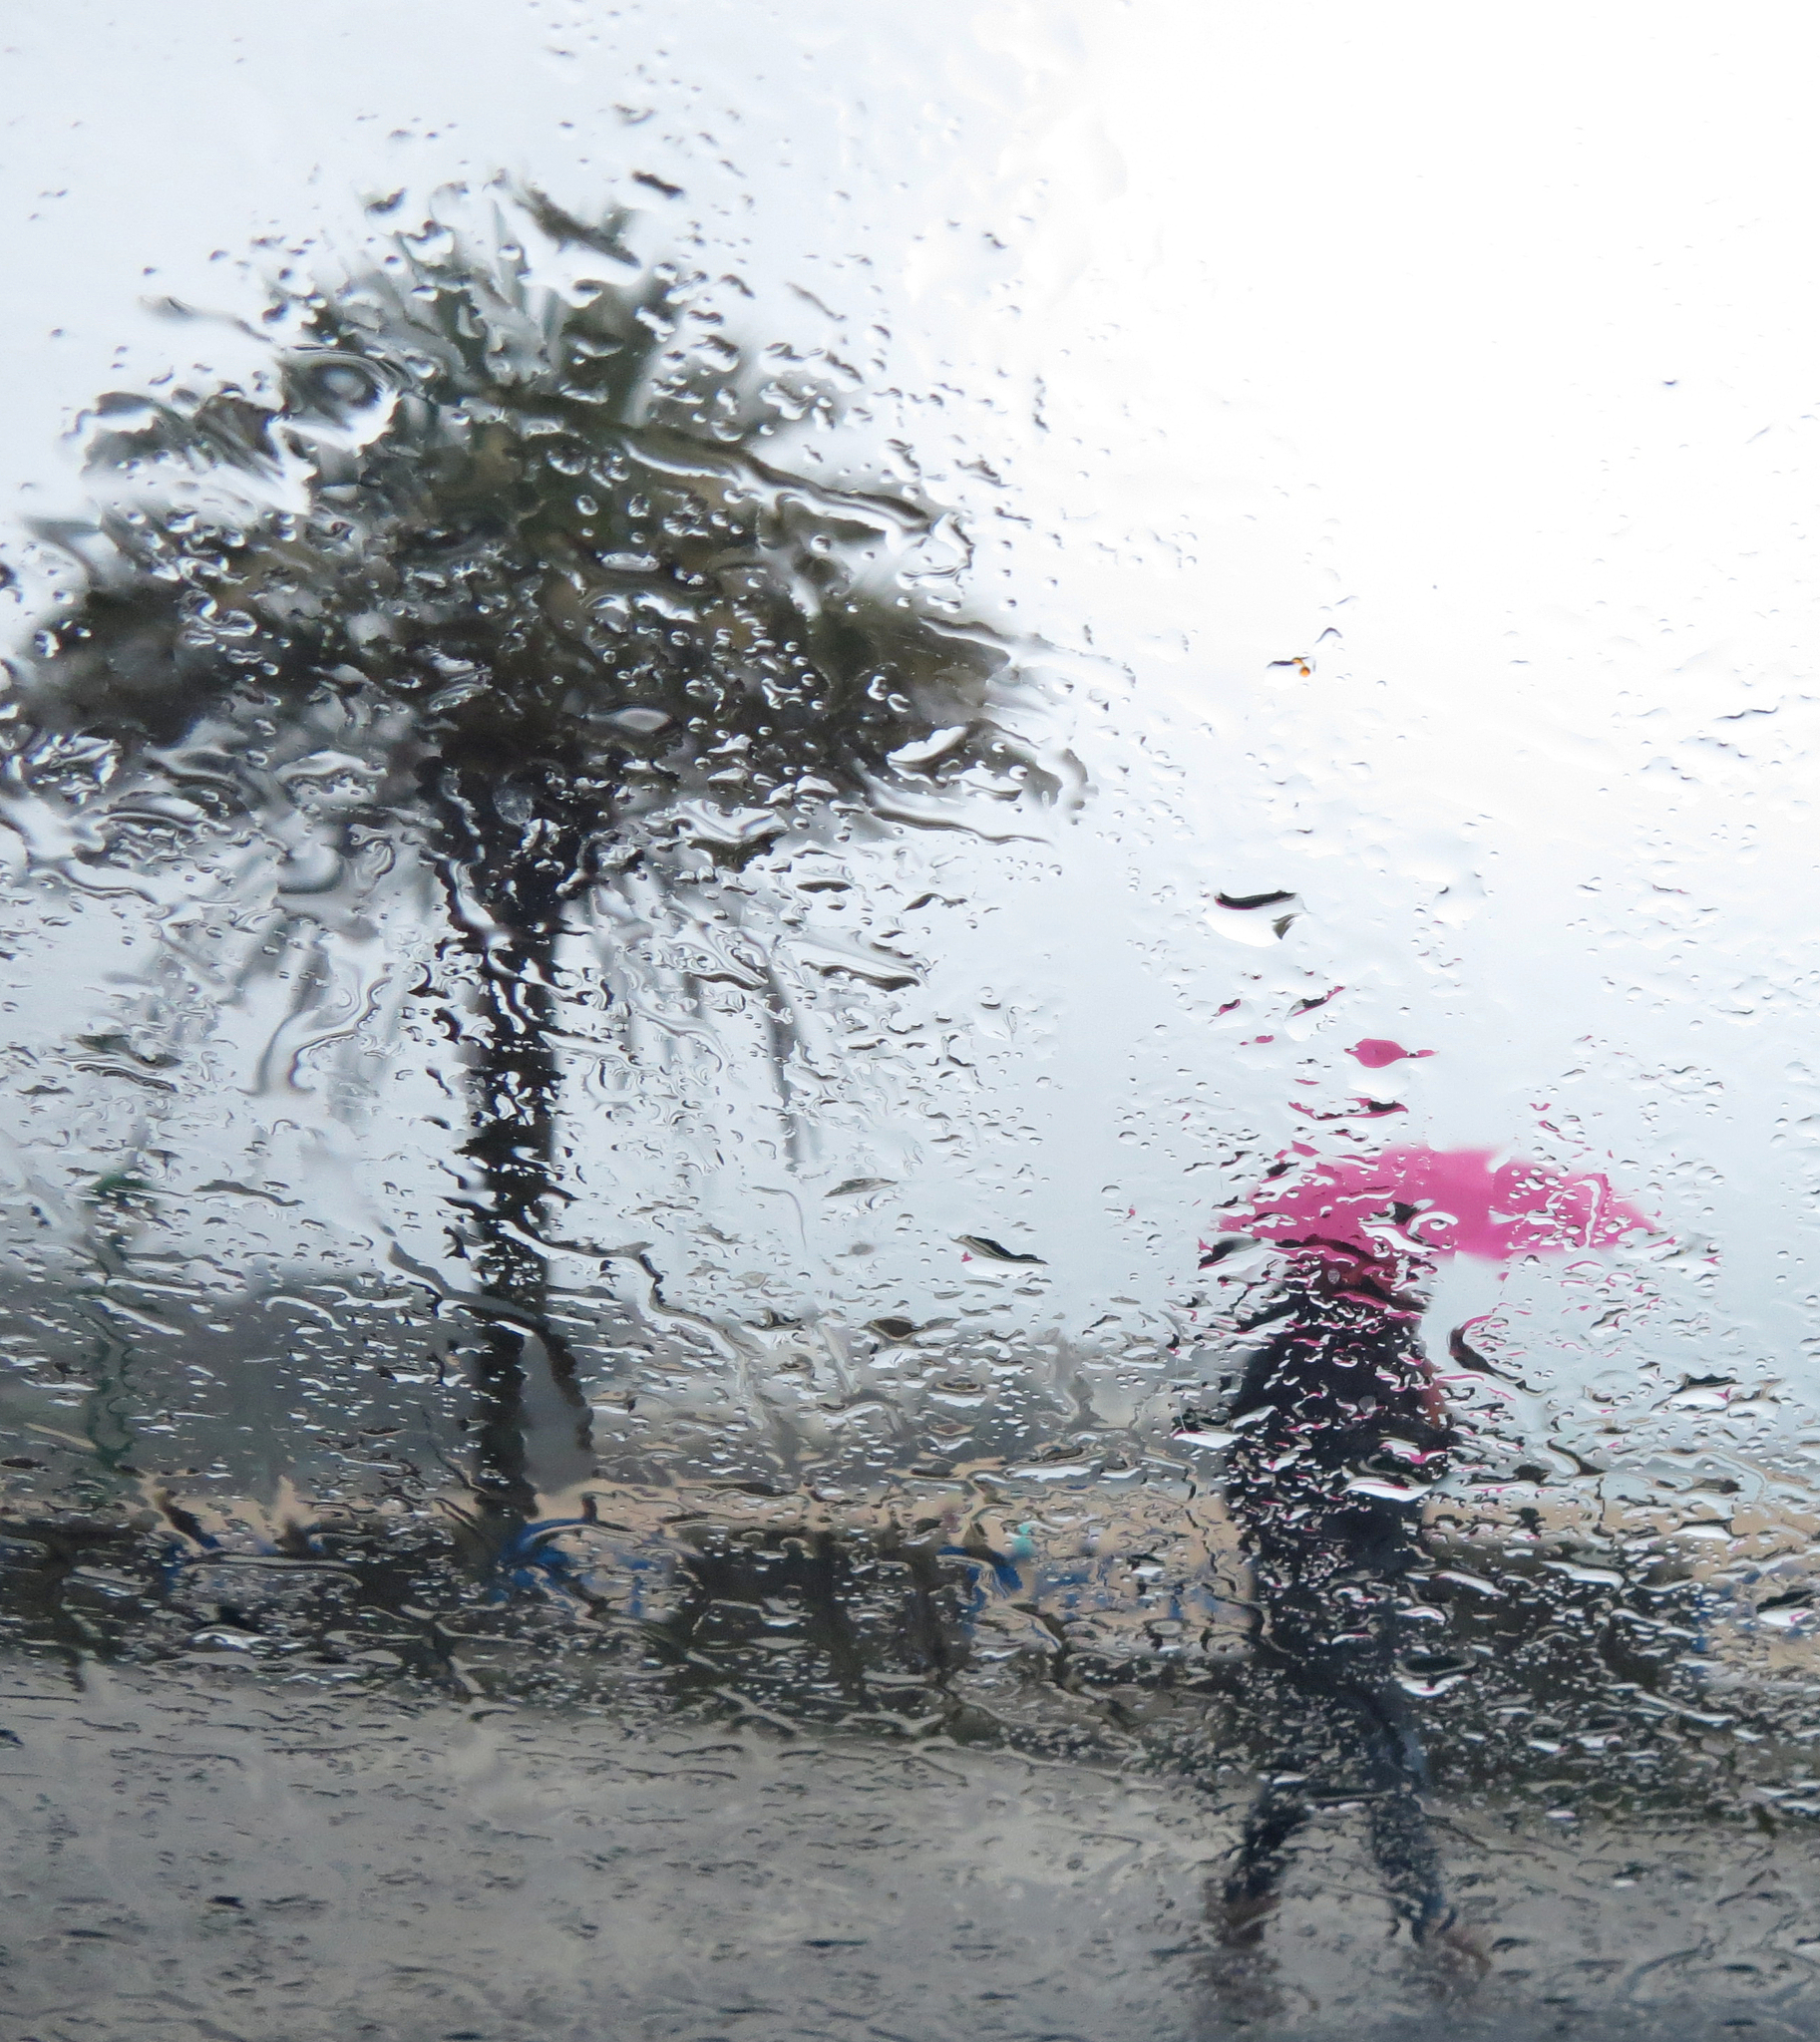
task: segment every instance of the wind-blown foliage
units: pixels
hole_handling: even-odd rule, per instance
[[[946,520],[900,496],[827,490],[761,462],[736,356],[678,344],[689,288],[662,267],[570,295],[534,287],[516,246],[490,257],[444,233],[308,303],[304,344],[283,354],[276,402],[224,388],[187,405],[111,397],[92,448],[89,467],[113,498],[99,523],[113,554],[15,677],[35,727],[103,735],[128,765],[231,723],[235,738],[358,732],[358,750],[450,833],[446,854],[502,824],[515,842],[514,892],[585,884],[588,852],[628,809],[688,790],[778,803],[860,795],[910,765],[897,755],[951,731],[951,742],[912,769],[924,784],[987,768],[1015,787],[1035,763],[999,719],[1006,648],[911,593],[912,555]],[[631,265],[613,226],[592,230],[539,202],[545,227],[594,247],[619,274]]]
[[[474,964],[486,1035],[474,1067],[464,1217],[486,1350],[475,1365],[482,1500],[511,1519],[533,1508],[522,1437],[525,1371],[539,1347],[587,1435],[574,1362],[549,1325],[539,1229],[555,1185],[554,953],[569,903],[591,885],[634,819],[686,798],[793,814],[958,783],[1006,800],[1057,785],[1005,716],[1025,690],[1002,640],[957,616],[947,573],[964,552],[940,512],[900,494],[819,487],[759,458],[770,425],[735,348],[691,301],[698,281],[633,260],[620,216],[591,227],[531,194],[524,224],[602,273],[562,289],[536,284],[522,247],[426,227],[331,291],[297,293],[275,309],[295,327],[264,388],[103,399],[88,461],[100,504],[85,583],[15,665],[11,784],[56,787],[73,759],[112,792],[92,810],[89,851],[163,789],[219,816],[277,817],[308,791],[316,829],[401,828],[416,836],[442,879],[452,926]]]

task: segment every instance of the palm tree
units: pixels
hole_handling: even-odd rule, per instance
[[[330,835],[378,826],[414,837],[435,872],[479,1010],[458,1200],[480,1348],[472,1364],[477,1517],[503,1538],[536,1511],[524,1422],[529,1369],[542,1362],[588,1438],[575,1358],[551,1321],[544,1234],[558,1180],[557,950],[568,915],[634,821],[683,798],[767,807],[785,818],[963,779],[1003,798],[1054,790],[1036,752],[1005,720],[1025,689],[1005,645],[912,571],[952,526],[904,493],[820,487],[759,458],[774,425],[734,347],[690,301],[698,281],[628,254],[623,214],[588,225],[532,192],[517,200],[521,221],[606,275],[562,290],[535,285],[522,247],[501,227],[489,245],[441,227],[407,235],[336,289],[284,292],[296,331],[265,384],[171,399],[106,398],[88,458],[99,506],[82,584],[18,664],[11,774],[26,781],[102,744],[113,788],[174,786],[221,819],[259,817],[296,838],[297,789],[327,769],[342,781]]]

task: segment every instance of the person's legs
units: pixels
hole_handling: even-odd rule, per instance
[[[1439,1858],[1423,1808],[1412,1785],[1408,1781],[1379,1792],[1369,1805],[1368,1831],[1371,1850],[1386,1890],[1397,1913],[1417,1943],[1451,1924],[1456,1913],[1446,1896]]]
[[[1221,1927],[1226,1940],[1236,1942],[1256,1939],[1265,1918],[1276,1904],[1280,1883],[1287,1867],[1289,1842],[1308,1819],[1309,1809],[1298,1790],[1287,1790],[1273,1783],[1262,1789],[1247,1820],[1234,1868],[1225,1881],[1221,1893]]]
[[[1470,1982],[1489,1962],[1474,1933],[1462,1923],[1445,1887],[1440,1857],[1421,1797],[1428,1784],[1427,1766],[1408,1707],[1400,1691],[1388,1685],[1370,1698],[1377,1762],[1374,1769],[1377,1787],[1367,1818],[1372,1855],[1397,1917],[1407,1928],[1412,1942],[1440,1960],[1456,1985]]]
[[[1428,1768],[1408,1703],[1395,1681],[1387,1633],[1382,1655],[1367,1681],[1356,1682],[1349,1696],[1358,1773],[1371,1791],[1367,1820],[1370,1849],[1397,1915],[1417,1942],[1451,1922],[1454,1912],[1445,1894],[1439,1858],[1419,1796],[1428,1784]]]

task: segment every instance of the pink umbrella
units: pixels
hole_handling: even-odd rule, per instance
[[[1361,1259],[1389,1267],[1414,1259],[1458,1252],[1503,1262],[1526,1253],[1602,1248],[1652,1222],[1616,1195],[1602,1173],[1573,1174],[1519,1158],[1500,1162],[1494,1149],[1445,1151],[1409,1146],[1367,1157],[1312,1161],[1299,1174],[1276,1179],[1259,1191],[1249,1205],[1224,1217],[1222,1229],[1355,1264]]]

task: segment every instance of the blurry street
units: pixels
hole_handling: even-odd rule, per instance
[[[251,1668],[88,1669],[83,1694],[45,1663],[9,1660],[0,1681],[10,1738],[0,1758],[8,1874],[0,2021],[17,2042],[620,2042],[620,2038],[797,2042],[820,2036],[1175,2042],[1227,2033],[1693,2037],[1820,2034],[1813,1959],[1820,1876],[1804,1822],[1637,1825],[1553,1820],[1543,1802],[1436,1810],[1451,1873],[1490,1965],[1483,1980],[1426,1966],[1390,1928],[1353,1809],[1323,1816],[1258,1959],[1237,1967],[1209,1941],[1203,1888],[1234,1841],[1248,1792],[1202,1795],[1168,1774],[1132,1777],[925,1740],[912,1747],[680,1719],[400,1700],[383,1691],[267,1678]]]

